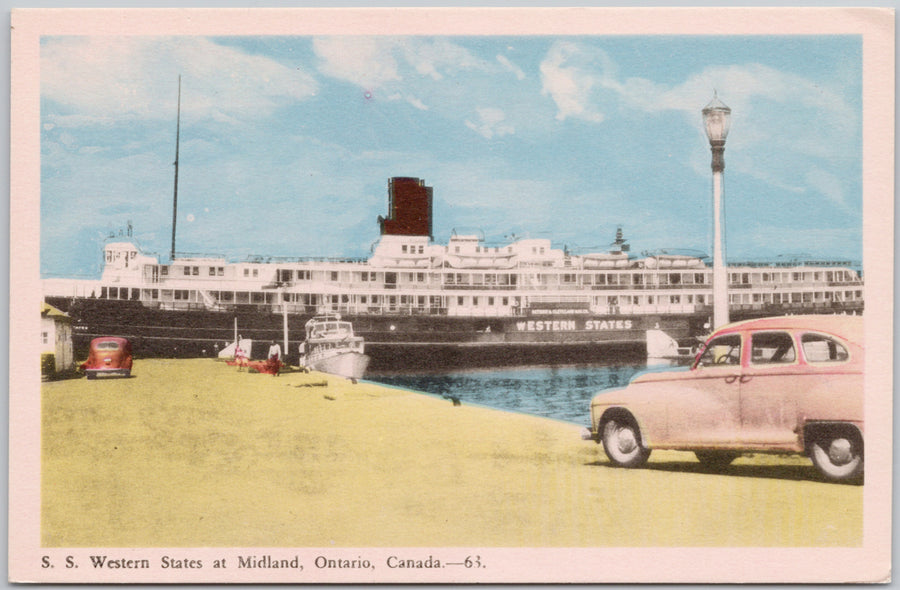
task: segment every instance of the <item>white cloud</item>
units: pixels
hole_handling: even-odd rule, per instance
[[[448,78],[462,71],[490,69],[484,63],[463,47],[444,38],[420,39],[401,37],[321,37],[313,39],[313,49],[318,59],[318,68],[322,74],[352,83],[370,92],[381,90],[384,97],[392,101],[403,101],[420,110],[429,110],[429,103],[434,98],[436,83],[446,84]],[[416,96],[407,91],[411,86],[416,88]],[[440,94],[443,100],[447,100],[446,94]]]
[[[809,185],[835,204],[845,206],[845,199],[841,181],[837,176],[827,171],[818,168],[814,168],[805,173],[805,180]]]
[[[41,96],[79,114],[54,117],[53,124],[73,126],[109,122],[123,118],[144,119],[172,118],[177,96],[177,76],[182,74],[182,111],[194,118],[209,118],[224,120],[268,115],[276,107],[309,97],[317,91],[317,83],[310,75],[299,69],[286,66],[271,58],[246,53],[201,37],[52,37],[43,43],[41,49]]]
[[[518,80],[524,80],[526,76],[525,72],[520,68],[503,55],[499,53],[496,58],[499,63],[506,69],[513,73]]]
[[[395,43],[392,39],[379,37],[345,37],[321,37],[313,39],[313,48],[320,61],[319,68],[323,74],[348,81],[368,90],[372,90],[384,86],[387,82],[401,80],[397,61],[393,54]]]
[[[407,96],[406,98],[407,102],[416,108],[420,110],[428,110],[428,106],[423,103],[422,101],[415,97]]]
[[[461,70],[482,69],[483,65],[481,61],[464,48],[444,38],[437,38],[432,40],[398,40],[398,47],[406,61],[421,75],[430,77],[434,80],[442,80],[445,74]]]
[[[504,123],[506,116],[501,109],[489,107],[475,109],[479,117],[479,122],[475,123],[468,120],[465,121],[466,126],[475,131],[487,139],[490,139],[495,136],[500,137],[511,134],[515,132],[515,127]]]
[[[600,80],[590,66],[590,59],[586,54],[587,50],[577,44],[569,42],[557,42],[552,46],[544,60],[540,65],[541,77],[543,86],[542,93],[549,94],[557,106],[557,120],[563,120],[569,117],[579,118],[594,122],[602,122],[604,118],[602,113],[596,110],[592,102],[592,91]]]

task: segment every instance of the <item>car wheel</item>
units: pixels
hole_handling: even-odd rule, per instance
[[[828,478],[834,480],[846,480],[855,478],[863,474],[863,446],[861,438],[845,432],[824,434],[811,442],[810,447],[810,456],[817,469]]]
[[[623,467],[638,467],[646,463],[651,451],[641,446],[640,432],[634,421],[620,418],[614,418],[606,421],[602,429],[602,438],[604,450],[608,457],[615,465]]]
[[[695,451],[695,456],[704,467],[715,469],[724,468],[733,462],[741,453],[730,451]]]

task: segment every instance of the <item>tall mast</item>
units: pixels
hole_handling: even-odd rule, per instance
[[[181,84],[181,75],[179,75],[178,82],[178,93],[176,135],[176,148],[174,165],[175,169],[174,180],[173,211],[172,232],[171,251],[170,260],[175,261],[176,237],[177,205],[178,181],[179,149],[180,137],[180,106]]]

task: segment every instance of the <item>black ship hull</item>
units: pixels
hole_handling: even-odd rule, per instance
[[[366,353],[371,357],[370,373],[436,370],[467,367],[493,367],[534,364],[582,363],[641,360],[646,357],[646,331],[656,329],[681,342],[694,340],[708,333],[709,311],[701,311],[693,314],[675,315],[625,315],[603,316],[581,312],[572,314],[556,313],[516,317],[490,317],[480,318],[422,315],[341,315],[353,323],[355,332],[365,338]],[[230,311],[192,310],[171,310],[147,307],[138,301],[49,297],[46,302],[69,314],[72,319],[76,357],[85,357],[91,338],[114,335],[131,339],[136,357],[153,358],[213,357],[235,338],[235,326],[240,337],[257,342],[250,354],[256,358],[264,355],[271,340],[282,342],[284,337],[284,316],[256,306],[237,306]],[[289,362],[298,362],[298,346],[303,337],[305,324],[313,314],[287,314],[289,346],[285,356]],[[785,311],[760,307],[732,312],[732,320],[775,315]],[[803,309],[794,312],[834,313],[836,309]]]

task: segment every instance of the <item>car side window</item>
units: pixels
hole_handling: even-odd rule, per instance
[[[826,362],[838,362],[845,361],[849,358],[849,354],[845,346],[832,337],[821,334],[809,333],[801,336],[801,343],[806,360],[811,363]]]
[[[751,338],[751,364],[786,364],[795,362],[797,357],[793,339],[788,332],[763,332],[753,334]]]
[[[704,351],[697,362],[698,367],[704,366],[725,365],[739,365],[741,361],[741,338],[739,334],[733,334],[731,335],[721,336],[708,342]]]

